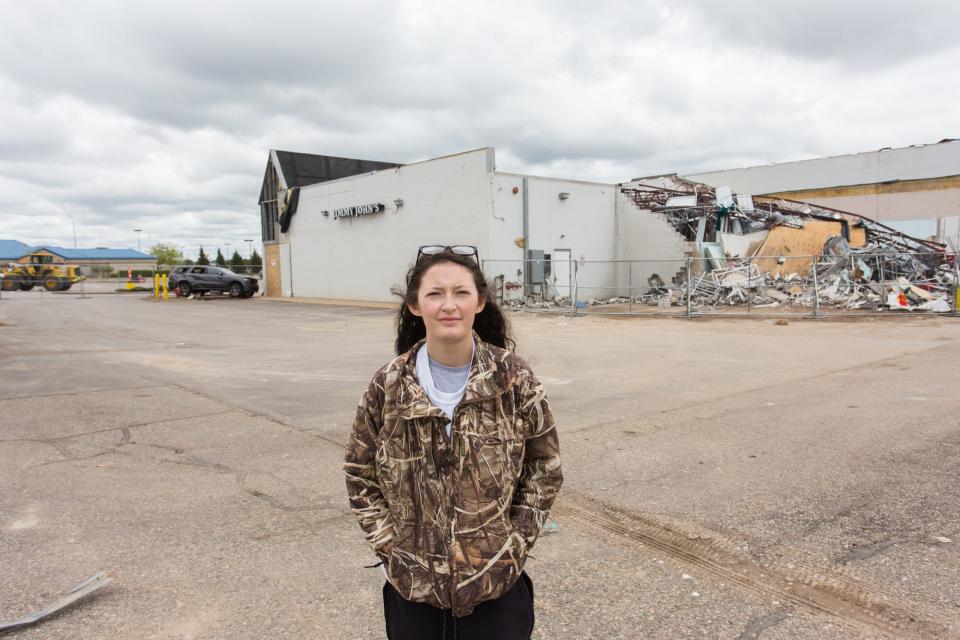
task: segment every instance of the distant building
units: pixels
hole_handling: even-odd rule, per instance
[[[93,272],[93,266],[108,266],[115,271],[124,272],[128,270],[146,270],[156,268],[156,257],[131,249],[113,249],[102,247],[90,249],[73,249],[50,245],[32,246],[16,240],[0,240],[0,262],[29,262],[31,255],[39,254],[49,256],[50,262],[62,264],[67,263],[84,267],[83,272],[89,275]]]
[[[19,241],[10,239],[0,239],[0,263],[15,262],[19,261],[22,257],[28,254],[32,251],[33,247]]]
[[[946,139],[938,143],[838,156],[694,174],[684,177],[713,186],[730,186],[735,193],[772,196],[812,203],[865,216],[916,237],[960,244],[960,140]]]

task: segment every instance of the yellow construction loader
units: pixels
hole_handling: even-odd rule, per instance
[[[28,291],[37,286],[41,286],[48,291],[65,291],[70,289],[75,283],[85,279],[79,266],[53,263],[53,257],[47,253],[29,254],[29,262],[22,262],[8,263],[0,268],[0,287],[4,291]]]

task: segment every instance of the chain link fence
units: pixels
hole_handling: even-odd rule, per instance
[[[957,315],[960,268],[956,254],[936,253],[854,252],[827,245],[822,255],[760,256],[746,259],[706,258],[601,261],[579,260],[484,260],[481,266],[496,297],[505,308],[598,315],[738,316],[833,317],[914,312]]]

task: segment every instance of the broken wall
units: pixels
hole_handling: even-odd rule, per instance
[[[617,273],[617,279],[622,295],[627,295],[627,288],[632,279],[635,295],[638,287],[646,287],[647,280],[654,274],[659,275],[664,282],[669,284],[676,274],[685,270],[685,261],[690,252],[690,243],[685,240],[662,214],[637,207],[629,196],[618,191],[616,201],[616,212],[617,260],[639,260],[633,264],[619,263]]]

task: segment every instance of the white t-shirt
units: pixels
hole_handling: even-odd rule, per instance
[[[459,389],[451,391],[442,391],[435,386],[429,358],[425,344],[418,350],[416,365],[418,381],[425,391],[431,403],[441,409],[448,418],[446,429],[447,436],[450,437],[451,433],[453,412],[463,398],[469,376],[469,365],[464,373],[463,382]],[[475,353],[475,344],[473,348]]]

